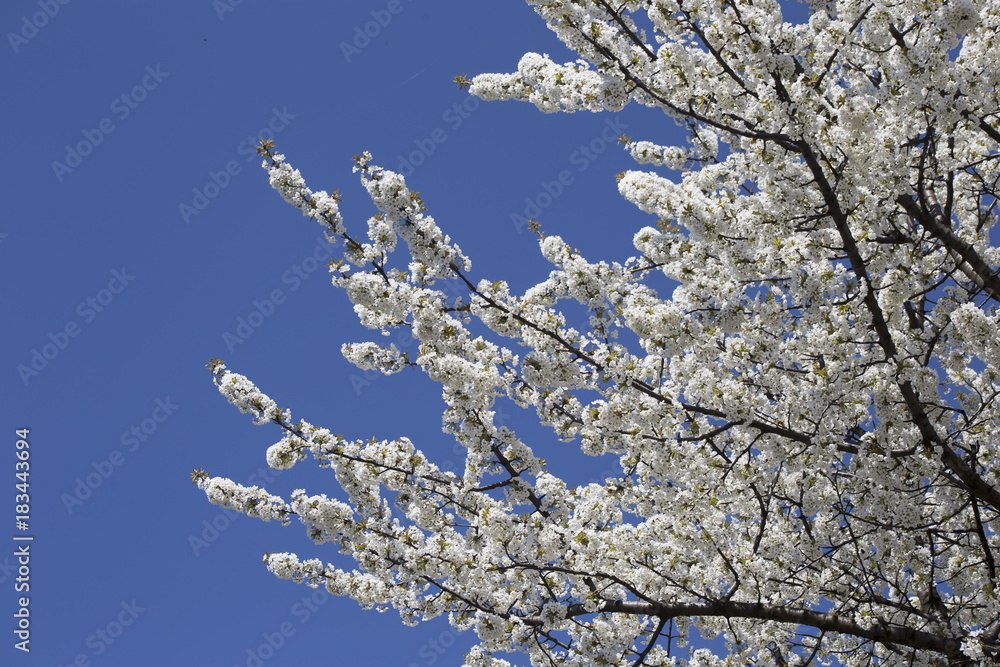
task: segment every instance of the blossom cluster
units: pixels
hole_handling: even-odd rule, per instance
[[[332,282],[348,296],[361,323],[386,335],[401,328],[417,342],[415,354],[369,341],[343,344],[343,356],[363,369],[424,372],[442,387],[444,428],[466,452],[462,473],[442,471],[409,439],[354,441],[290,416],[247,379],[212,361],[213,378],[227,401],[282,433],[267,453],[268,465],[285,470],[310,456],[334,474],[341,498],[297,490],[287,501],[199,473],[196,480],[211,500],[266,519],[297,516],[316,545],[330,542],[357,563],[354,571],[287,553],[268,554],[266,565],[275,575],[353,598],[366,607],[397,609],[406,624],[442,615],[480,639],[465,664],[506,666],[502,653],[521,650],[536,665],[732,665],[763,664],[928,665],[1000,657],[1000,599],[996,594],[1000,537],[1000,313],[999,247],[990,238],[1000,180],[1000,6],[989,0],[812,1],[808,23],[786,23],[777,0],[680,1],[528,0],[556,36],[579,57],[566,65],[529,52],[511,74],[485,74],[460,82],[482,99],[528,101],[544,112],[617,111],[632,103],[658,110],[690,131],[686,147],[629,139],[625,147],[641,168],[619,175],[618,192],[658,222],[630,228],[636,255],[618,260],[588,260],[563,235],[539,233],[539,252],[553,267],[547,278],[518,295],[504,280],[473,276],[471,263],[439,226],[403,176],[378,166],[368,152],[355,157],[355,168],[376,209],[363,236],[351,236],[339,215],[336,194],[314,193],[282,155],[261,146],[271,183],[280,195],[343,242],[343,258],[331,264]],[[509,404],[532,413],[553,438],[616,462],[623,474],[575,488],[518,432],[499,422],[498,409]],[[724,652],[686,645],[695,626],[704,637],[722,636]],[[669,296],[652,287],[658,274],[672,281]],[[443,280],[466,287],[461,299],[441,288]]]

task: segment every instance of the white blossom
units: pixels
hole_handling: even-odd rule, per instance
[[[317,548],[334,548],[354,561],[351,571],[286,552],[265,557],[274,575],[350,597],[366,608],[395,608],[408,625],[441,615],[479,640],[464,659],[469,667],[508,666],[504,654],[521,651],[533,665],[881,665],[990,664],[1000,657],[1000,601],[996,595],[1000,520],[1000,277],[1000,249],[991,237],[1000,172],[1000,6],[988,0],[815,1],[806,24],[789,24],[776,0],[605,2],[594,0],[528,0],[576,59],[561,65],[538,53],[524,54],[513,73],[457,78],[481,99],[529,101],[544,112],[619,111],[632,102],[678,122],[689,132],[685,145],[665,145],[662,136],[620,140],[639,167],[618,175],[618,192],[638,210],[607,230],[631,235],[634,258],[585,258],[570,232],[539,235],[539,251],[553,270],[521,294],[500,278],[473,274],[471,262],[437,223],[403,176],[380,167],[369,152],[356,157],[355,169],[376,210],[356,231],[341,220],[338,194],[310,191],[303,176],[269,145],[260,147],[273,189],[343,244],[343,256],[330,264],[333,286],[345,290],[361,323],[385,336],[405,332],[415,343],[408,351],[376,341],[342,342],[343,357],[366,371],[423,373],[442,386],[443,429],[465,453],[464,470],[445,472],[408,438],[349,440],[283,411],[246,378],[213,359],[212,378],[229,403],[281,432],[265,456],[270,467],[286,470],[310,455],[333,474],[330,490],[295,490],[288,500],[196,470],[193,478],[211,501],[266,520],[298,518]],[[550,451],[575,446],[609,471],[581,484]],[[504,408],[532,414],[551,437],[514,430],[497,417]],[[694,630],[723,640],[716,651],[686,641]]]

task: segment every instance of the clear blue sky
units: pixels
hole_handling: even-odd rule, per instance
[[[443,464],[462,465],[440,428],[441,394],[425,377],[410,375],[368,379],[339,356],[340,343],[368,339],[343,295],[329,285],[319,229],[272,192],[252,148],[263,130],[315,189],[340,189],[347,227],[361,233],[373,207],[352,171],[352,155],[368,149],[388,169],[419,162],[409,179],[439,223],[471,257],[476,278],[505,279],[520,291],[548,275],[533,235],[511,221],[534,201],[547,233],[561,235],[593,259],[621,260],[630,255],[633,232],[654,221],[618,197],[614,174],[634,166],[623,151],[602,138],[622,133],[665,143],[678,140],[675,126],[663,116],[631,107],[619,115],[544,115],[528,104],[478,103],[455,86],[454,75],[513,70],[524,51],[548,52],[561,61],[574,59],[524,3],[401,0],[345,3],[184,0],[162,3],[8,0],[1,5],[4,217],[0,221],[0,268],[3,284],[1,481],[0,611],[5,619],[0,662],[13,665],[322,665],[362,661],[376,665],[458,664],[472,637],[455,637],[442,622],[404,629],[395,613],[362,612],[352,601],[325,595],[275,578],[260,563],[264,551],[294,551],[305,557],[335,557],[310,543],[299,523],[287,528],[242,517],[231,520],[188,481],[194,466],[244,482],[265,466],[264,450],[280,436],[272,427],[255,427],[217,394],[204,364],[217,355],[296,415],[352,437],[408,435]],[[17,535],[32,535],[30,584],[31,654],[13,649]],[[18,428],[30,428],[30,531],[14,529],[16,440]],[[333,478],[308,462],[263,484],[274,493],[334,491]],[[566,446],[540,437],[534,444],[552,461]],[[568,469],[582,481],[600,472],[592,466]],[[560,196],[545,197],[565,170]]]

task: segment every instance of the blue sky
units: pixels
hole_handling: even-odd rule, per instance
[[[187,478],[194,466],[285,495],[299,486],[314,494],[335,489],[332,478],[308,463],[273,478],[265,469],[264,452],[280,435],[270,427],[255,427],[218,395],[204,364],[217,355],[299,416],[351,437],[408,435],[442,464],[462,465],[440,428],[441,393],[423,376],[368,377],[341,359],[341,343],[370,339],[322,268],[332,251],[321,243],[321,231],[272,192],[252,148],[261,134],[272,139],[314,189],[340,189],[348,228],[361,233],[373,207],[352,171],[352,155],[368,149],[382,166],[403,171],[440,224],[471,257],[476,278],[506,279],[520,291],[548,275],[533,235],[511,217],[533,215],[592,259],[622,260],[630,255],[633,232],[654,221],[617,196],[614,174],[635,165],[607,138],[621,133],[665,143],[681,140],[672,121],[631,107],[618,115],[545,115],[526,104],[480,103],[457,88],[454,75],[513,70],[524,51],[546,52],[563,61],[573,58],[524,3],[401,0],[347,3],[178,0],[168,3],[9,0],[0,10],[5,41],[2,72],[5,215],[0,223],[0,267],[4,288],[2,455],[7,524],[0,554],[0,609],[8,620],[0,662],[36,665],[322,665],[359,660],[380,665],[458,664],[472,637],[454,635],[442,621],[405,629],[395,613],[362,612],[353,602],[276,579],[260,563],[264,551],[294,551],[305,557],[335,557],[311,543],[298,523],[287,528],[229,515],[210,504]],[[12,615],[17,609],[15,535],[30,535],[30,655],[14,649]],[[14,529],[16,429],[30,428],[30,529]],[[547,459],[561,462],[566,446],[540,435],[535,444]],[[565,468],[585,482],[606,461]],[[530,423],[530,415],[510,415],[512,424]]]

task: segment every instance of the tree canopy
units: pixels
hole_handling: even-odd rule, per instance
[[[230,403],[281,433],[266,455],[272,468],[287,469],[309,456],[334,472],[342,499],[296,491],[287,499],[196,470],[192,477],[211,501],[266,520],[301,521],[317,544],[331,542],[357,563],[353,570],[283,552],[264,556],[273,574],[353,598],[366,607],[395,607],[407,624],[447,614],[451,624],[479,636],[466,665],[505,665],[510,652],[522,652],[535,665],[989,665],[1000,652],[1000,606],[996,593],[999,495],[1000,249],[989,239],[996,217],[1000,99],[1000,4],[990,0],[811,0],[808,23],[786,23],[776,0],[528,0],[577,60],[562,65],[534,52],[524,55],[514,73],[455,78],[479,99],[529,101],[545,112],[617,111],[632,103],[664,113],[690,134],[685,147],[619,138],[640,167],[617,176],[620,195],[660,220],[655,227],[619,220],[609,232],[634,234],[635,256],[621,263],[588,258],[532,221],[542,255],[554,266],[548,278],[518,295],[502,280],[474,275],[471,261],[434,221],[410,183],[362,153],[354,167],[377,210],[361,235],[341,219],[338,192],[314,191],[269,141],[259,147],[272,187],[344,248],[330,267],[333,284],[346,291],[362,324],[384,332],[404,329],[418,342],[416,352],[374,342],[343,344],[344,357],[363,369],[424,372],[442,386],[444,428],[466,451],[463,473],[443,471],[409,439],[353,441],[297,418],[216,358],[210,364],[213,379]],[[569,486],[520,434],[495,420],[501,401],[535,413],[540,424],[587,455],[617,457],[624,474],[584,486]],[[719,655],[685,642],[692,628],[726,641]],[[586,326],[569,326],[568,307],[588,310]],[[671,295],[648,283],[660,273],[677,283]],[[453,280],[467,292],[459,297],[442,285]]]

